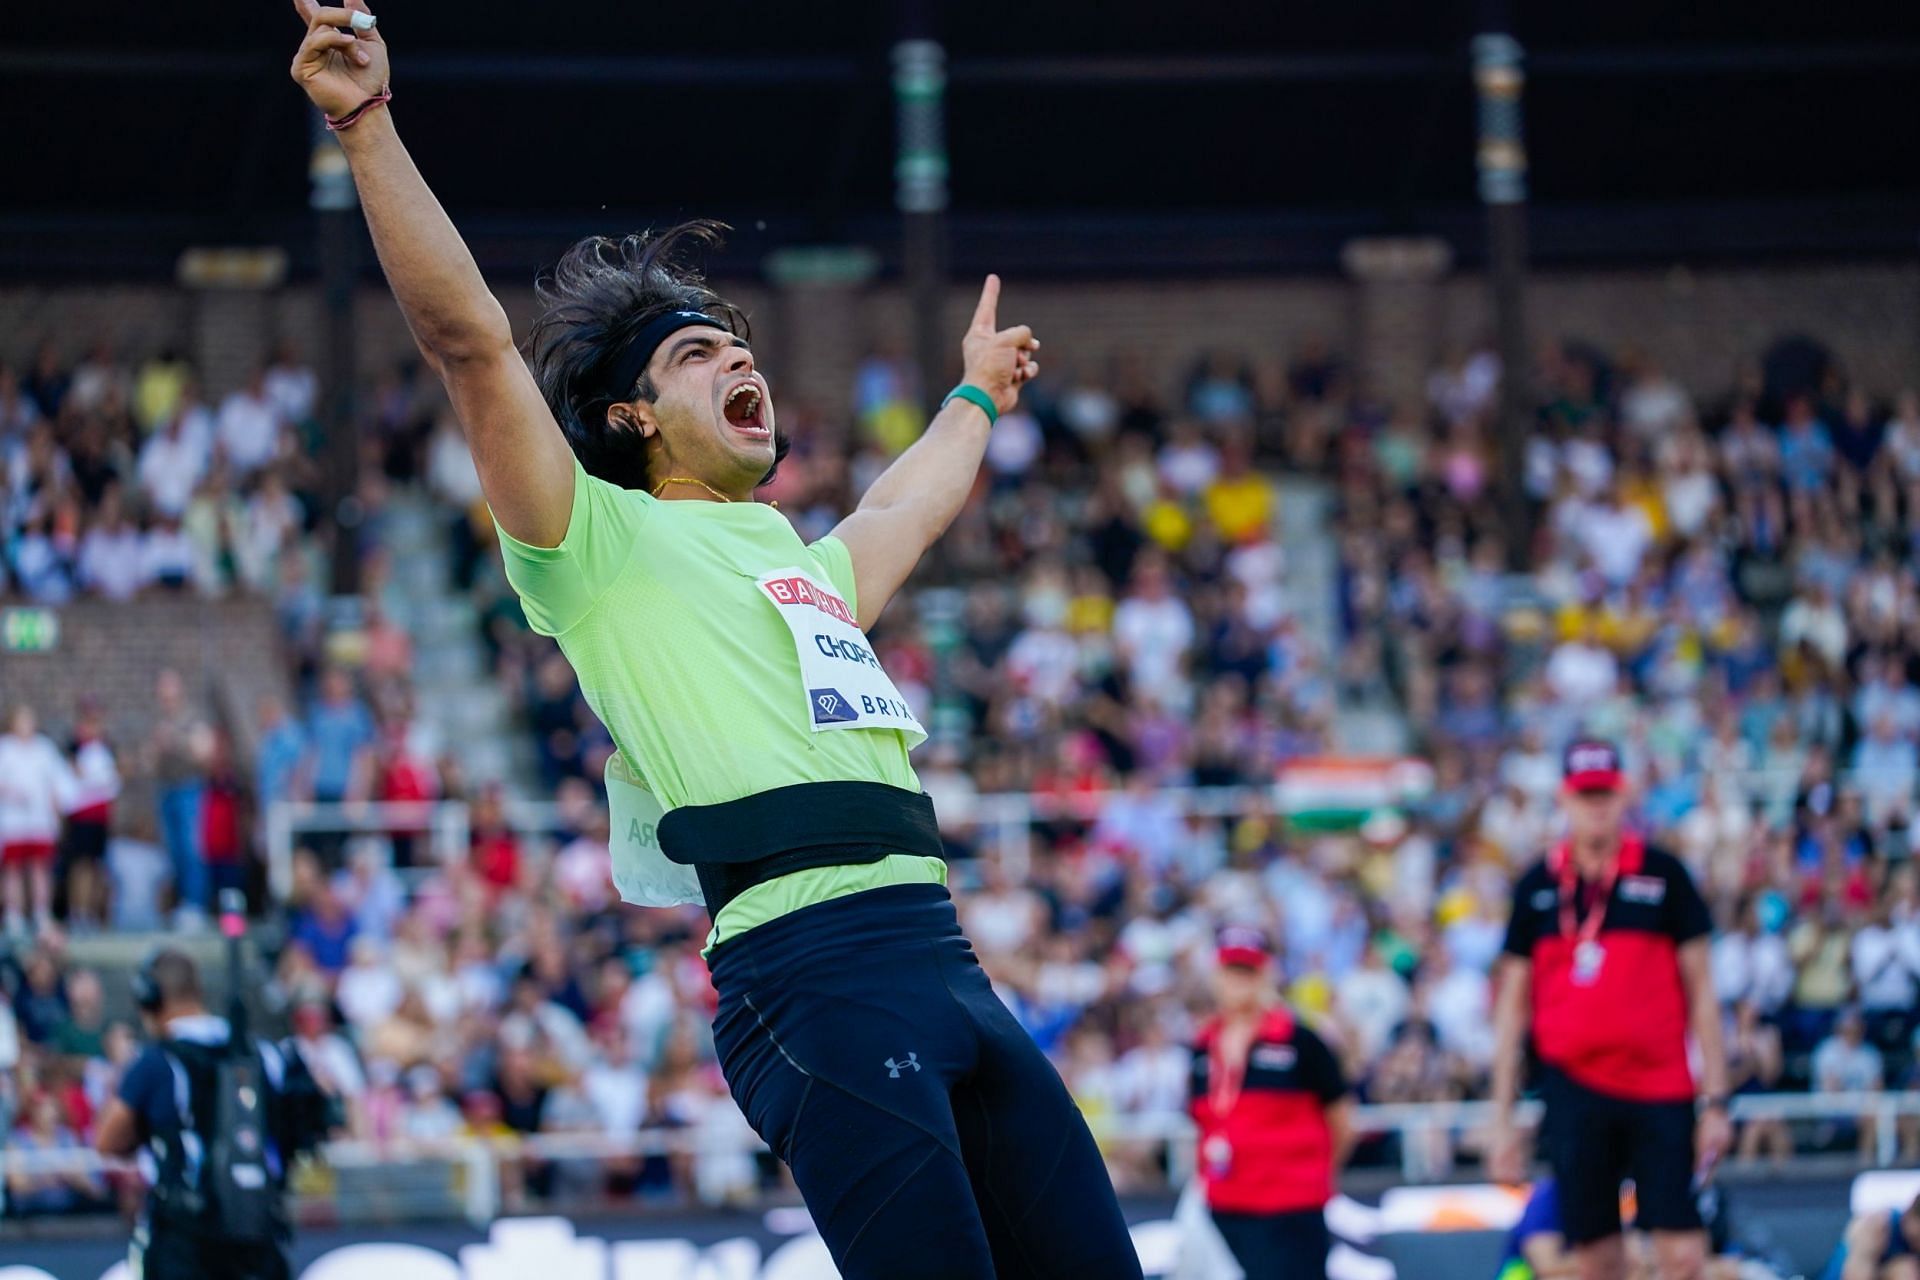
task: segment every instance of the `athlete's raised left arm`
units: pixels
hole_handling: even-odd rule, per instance
[[[848,547],[855,577],[859,626],[870,629],[927,549],[950,525],[972,488],[992,425],[983,407],[956,397],[940,411],[923,435],[874,481],[856,509],[831,532]],[[1040,370],[1034,355],[1040,344],[1027,326],[995,329],[1000,278],[989,274],[963,344],[964,383],[987,394],[1000,414],[1016,406],[1021,387]]]

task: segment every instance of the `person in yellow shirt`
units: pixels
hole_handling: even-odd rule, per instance
[[[1204,492],[1203,501],[1208,516],[1223,540],[1231,546],[1264,539],[1272,528],[1275,517],[1276,497],[1271,481],[1252,468],[1250,452],[1244,440],[1236,437],[1228,440],[1222,448],[1220,473]]]

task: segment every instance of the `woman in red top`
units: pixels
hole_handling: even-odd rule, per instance
[[[1211,1216],[1249,1280],[1325,1280],[1330,1240],[1323,1213],[1352,1145],[1351,1096],[1339,1064],[1323,1041],[1285,1009],[1275,989],[1269,947],[1258,930],[1235,926],[1221,931],[1214,988],[1219,1015],[1202,1029],[1193,1051],[1190,1110],[1199,1130],[1198,1176],[1204,1179]]]

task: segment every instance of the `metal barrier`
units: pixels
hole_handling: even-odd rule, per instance
[[[502,1212],[504,1167],[518,1162],[603,1161],[652,1156],[735,1157],[767,1150],[742,1124],[721,1129],[653,1128],[622,1136],[596,1132],[545,1133],[509,1138],[456,1137],[432,1142],[336,1141],[325,1147],[325,1163],[339,1172],[433,1166],[462,1171],[457,1183],[459,1213],[476,1225],[484,1225]],[[1887,1168],[1896,1160],[1898,1120],[1920,1116],[1920,1092],[1739,1095],[1730,1104],[1735,1123],[1771,1120],[1837,1122],[1877,1121],[1876,1165]],[[1408,1183],[1443,1180],[1417,1164],[1424,1138],[1485,1131],[1495,1119],[1491,1102],[1368,1105],[1355,1108],[1355,1132],[1371,1137],[1396,1136],[1401,1139],[1403,1176]],[[1129,1142],[1166,1145],[1170,1183],[1181,1186],[1192,1173],[1194,1128],[1184,1114],[1163,1113],[1101,1118],[1090,1122],[1097,1140],[1106,1145]],[[53,1152],[10,1150],[0,1144],[0,1189],[12,1173],[101,1172],[133,1170],[133,1162],[108,1159],[86,1149]],[[1523,1102],[1515,1115],[1524,1128],[1536,1126],[1543,1111],[1537,1102]]]
[[[291,888],[293,851],[299,834],[311,833],[378,835],[398,831],[428,835],[437,862],[465,858],[469,831],[469,805],[460,801],[399,803],[381,802],[324,803],[277,801],[267,808],[266,831],[269,884],[275,896],[283,899]],[[1014,879],[1024,878],[1028,869],[1031,833],[1036,822],[1060,819],[1094,822],[1112,801],[1129,793],[1123,788],[1059,796],[1036,792],[984,793],[970,798],[965,815],[956,815],[979,831]],[[1285,811],[1285,779],[1266,784],[1225,787],[1159,787],[1153,795],[1173,801],[1181,816],[1232,817],[1256,809],[1277,815]],[[558,807],[550,801],[508,800],[505,806],[509,826],[523,835],[551,834],[563,830]],[[1750,788],[1765,783],[1789,782],[1798,775],[1781,771],[1749,770],[1740,775]],[[1850,770],[1836,774],[1842,782],[1853,779]]]
[[[404,832],[427,836],[436,863],[449,864],[466,858],[470,832],[469,805],[462,801],[416,802],[330,802],[276,801],[268,807],[265,824],[268,880],[272,894],[283,901],[292,889],[294,851],[302,834],[374,835]],[[1062,818],[1094,822],[1109,801],[1127,792],[1110,790],[1057,798],[1043,793],[991,793],[974,796],[966,819],[983,833],[1012,877],[1023,879],[1028,869],[1030,835],[1035,822]],[[1232,817],[1256,807],[1277,813],[1281,786],[1275,785],[1205,788],[1158,788],[1154,795],[1171,799],[1183,816]],[[504,805],[509,826],[523,836],[549,835],[562,829],[559,807],[550,801],[511,800]]]

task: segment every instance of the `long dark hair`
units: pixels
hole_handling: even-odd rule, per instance
[[[719,249],[728,227],[712,220],[691,220],[666,229],[613,238],[593,235],[572,245],[551,270],[535,280],[541,312],[528,337],[529,357],[542,394],[578,459],[588,474],[625,488],[647,488],[645,447],[639,434],[608,425],[607,411],[632,395],[652,403],[658,392],[643,372],[636,388],[608,386],[611,363],[649,322],[671,311],[699,311],[713,318],[715,325],[747,341],[751,332],[747,316],[709,287],[691,257],[695,251]],[[784,437],[775,439],[775,463],[760,483],[769,482],[790,445]]]

